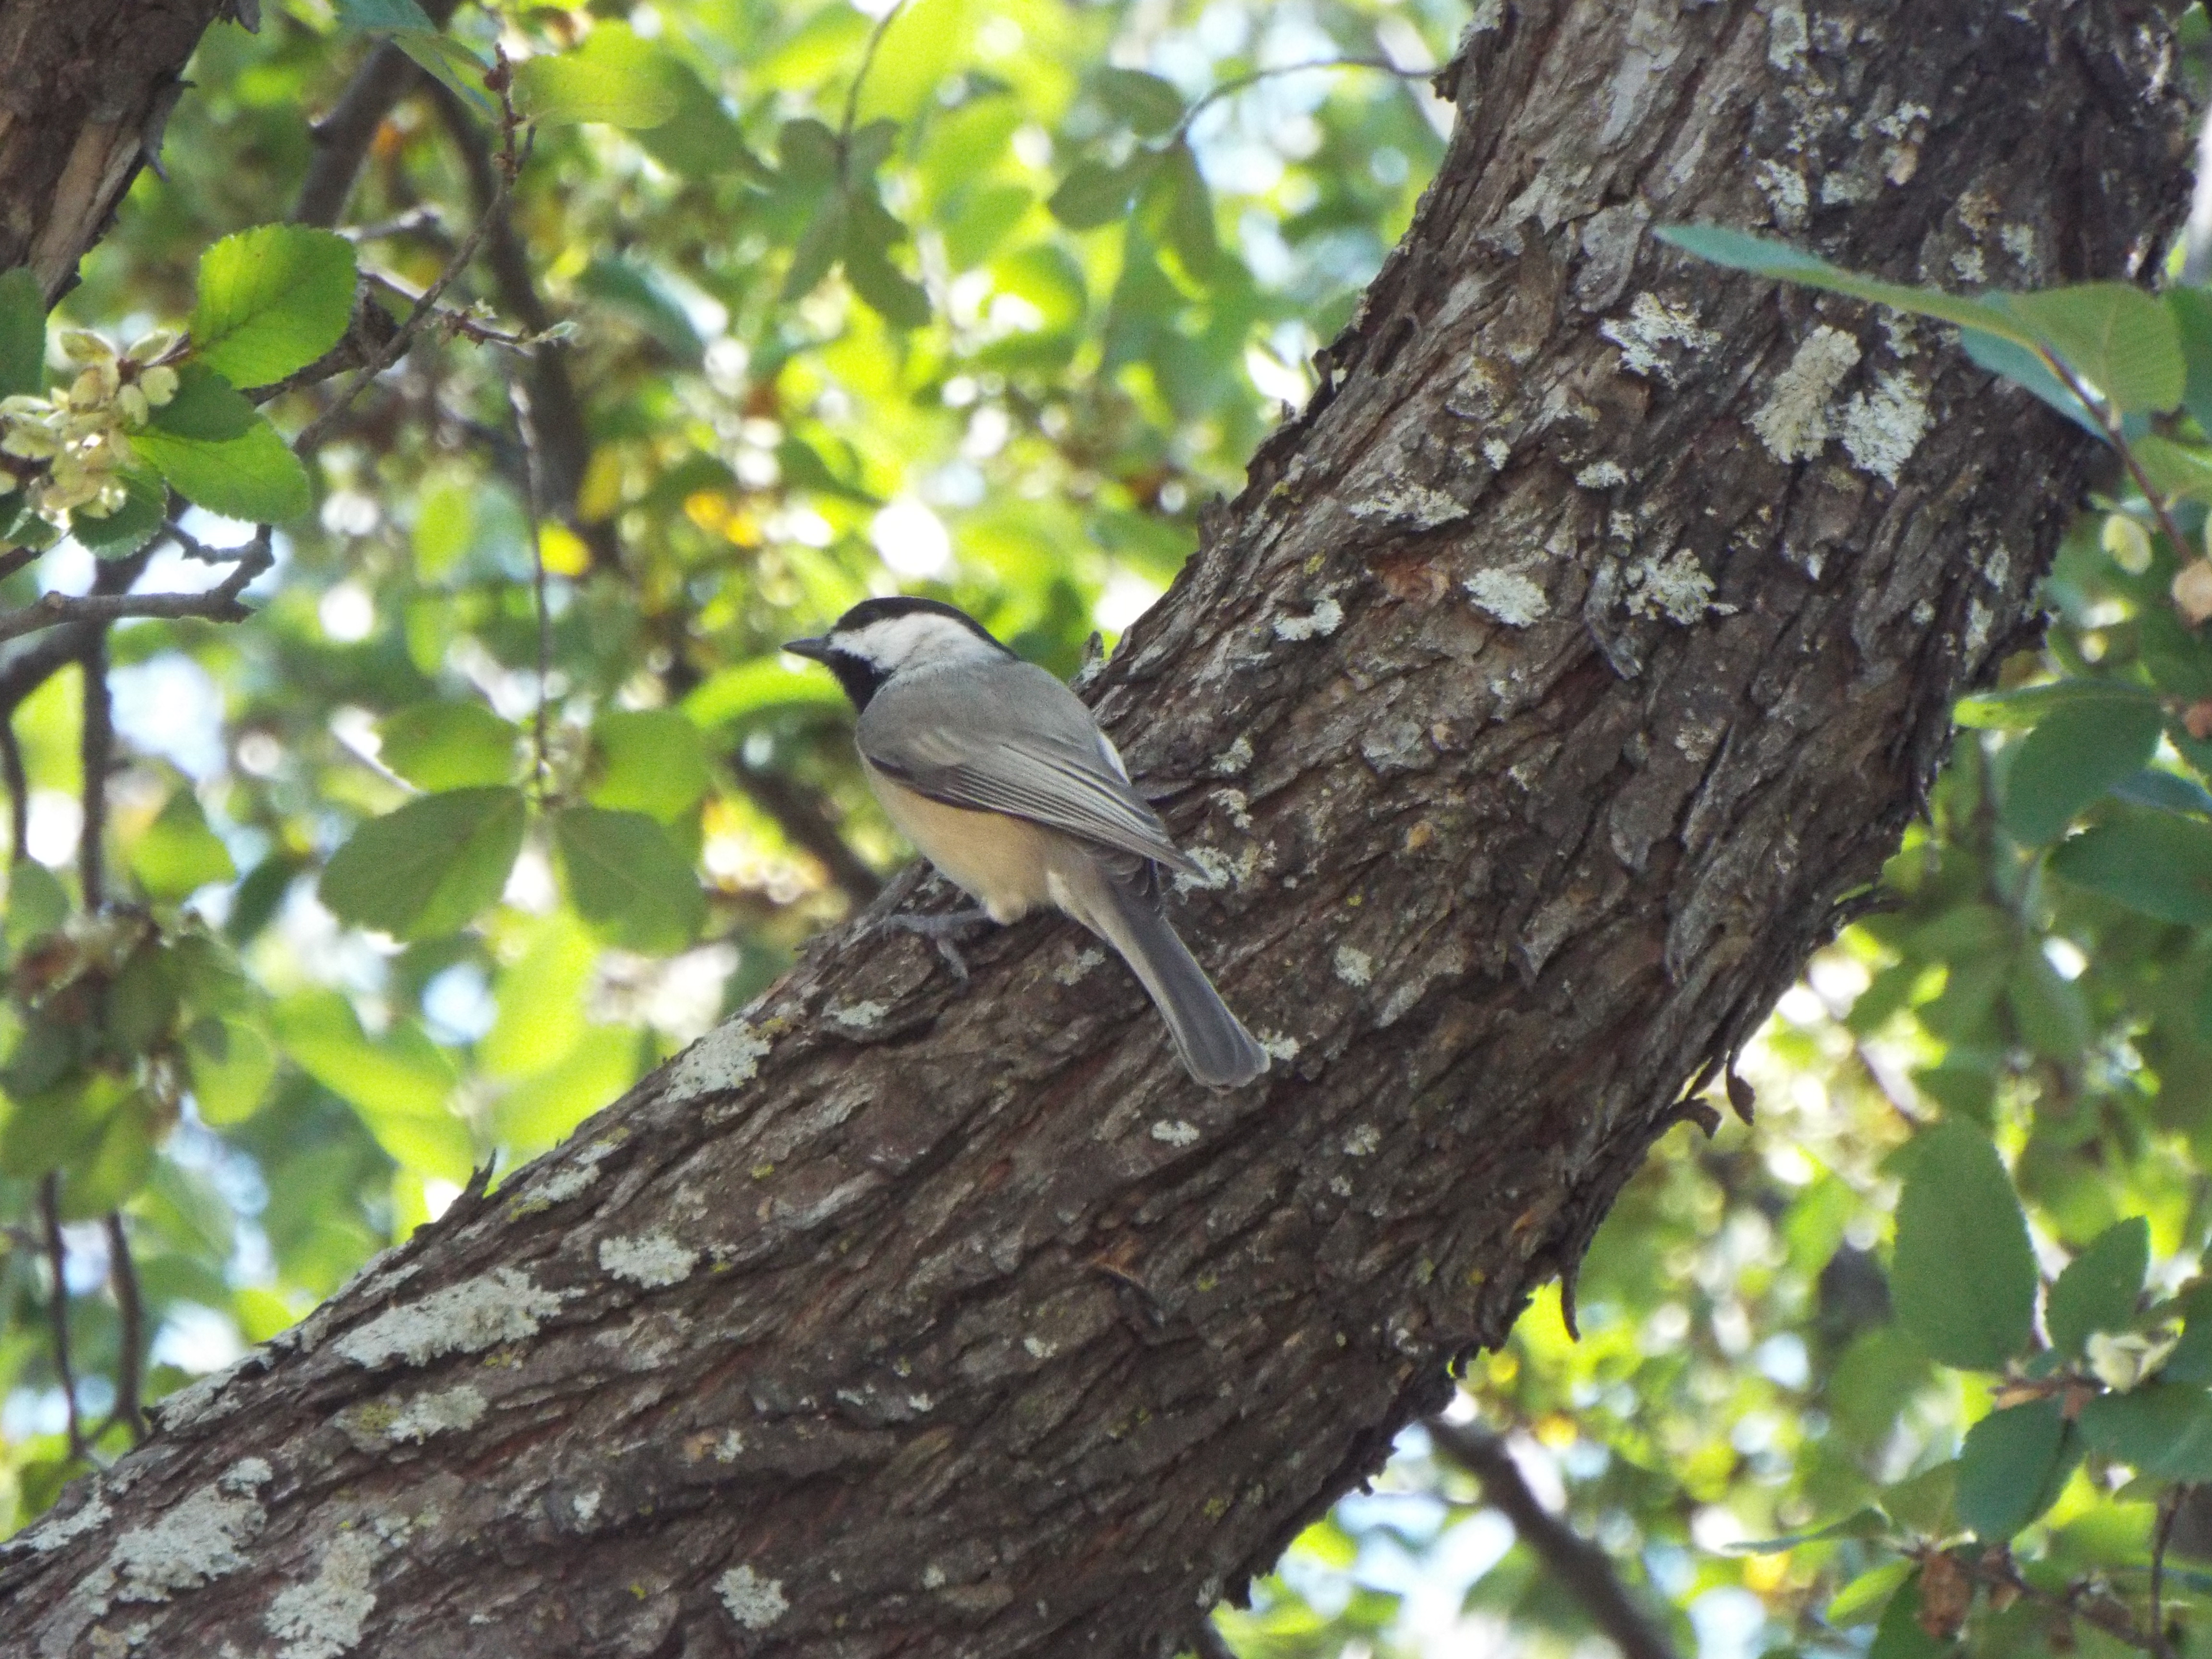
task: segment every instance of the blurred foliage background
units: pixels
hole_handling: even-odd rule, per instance
[[[55,319],[125,345],[205,304],[202,255],[223,235],[296,217],[340,229],[383,314],[455,277],[401,360],[334,417],[331,380],[266,402],[309,465],[314,510],[276,527],[247,621],[136,620],[60,649],[35,632],[0,649],[12,831],[0,1046],[0,1530],[34,1519],[68,1478],[133,1444],[146,1404],[283,1328],[453,1199],[477,1165],[527,1159],[776,976],[802,939],[862,903],[904,854],[854,775],[842,698],[775,649],[872,592],[944,596],[1062,673],[1146,608],[1193,547],[1200,505],[1227,493],[1408,220],[1449,125],[1425,81],[1468,20],[1453,0],[921,0],[893,11],[793,0],[459,10],[446,38],[474,57],[574,65],[527,82],[539,124],[508,188],[496,104],[404,0],[298,0],[206,37],[163,148]],[[2061,558],[2050,641],[2008,684],[2097,680],[2136,711],[2088,730],[2029,800],[2011,772],[2052,702],[1986,702],[1863,920],[1817,960],[1741,1064],[1757,1121],[1670,1134],[1604,1228],[1577,1282],[1578,1342],[1550,1291],[1367,1494],[1345,1500],[1218,1628],[1241,1656],[1462,1655],[1666,1652],[1942,1653],[1963,1625],[1977,1651],[2212,1653],[2212,1624],[2187,1620],[2212,1528],[2186,1501],[2196,1467],[2076,1433],[2075,1407],[2197,1363],[2172,1343],[2212,1216],[2212,921],[2051,873],[2049,851],[2075,825],[2160,815],[2208,836],[2212,656],[2166,584],[2198,556],[2205,507],[2119,486]],[[1899,1197],[1936,1125],[1970,1128],[2004,1159],[1978,1217],[2033,1251],[2030,1291],[2101,1240],[2123,1259],[2095,1317],[1977,1359],[1892,1308]],[[210,587],[254,529],[193,507],[135,554],[87,517],[52,547],[8,556],[0,598]],[[325,173],[345,133],[310,123],[376,73],[402,80],[340,213]],[[1996,1408],[2056,1401],[2052,1444],[1977,1464],[1961,1512],[1961,1446]],[[443,82],[394,65],[377,32],[399,28]],[[2159,416],[2181,449],[2204,437],[2187,410]]]

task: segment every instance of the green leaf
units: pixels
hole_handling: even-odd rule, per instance
[[[491,66],[459,40],[441,30],[394,30],[389,38],[419,67],[461,100],[479,118],[496,119],[501,112],[484,84]]]
[[[275,1078],[277,1064],[276,1050],[260,1030],[240,1021],[211,1018],[197,1021],[186,1033],[185,1048],[193,1093],[203,1121],[218,1128],[244,1121],[260,1108]]]
[[[521,954],[501,969],[495,984],[496,1014],[493,1024],[477,1046],[477,1063],[486,1075],[504,1081],[520,1079],[559,1065],[586,1031],[584,1002],[599,948],[573,913],[562,907],[538,921],[526,934]]]
[[[305,467],[266,419],[259,419],[240,437],[217,443],[178,437],[150,428],[131,435],[135,453],[157,470],[170,486],[196,505],[227,517],[253,523],[279,523],[301,516],[313,506],[313,489]]]
[[[833,678],[823,672],[792,670],[776,657],[742,663],[717,671],[687,696],[680,708],[684,716],[706,731],[768,709],[791,707],[836,708],[846,701]]]
[[[2185,386],[2186,365],[2174,314],[2153,295],[2127,283],[2099,282],[2006,296],[2005,302],[2078,377],[2090,382],[2117,410],[2163,413],[2178,407]]]
[[[255,405],[220,374],[199,362],[188,361],[177,367],[178,384],[170,403],[153,410],[149,424],[151,429],[180,438],[217,443],[246,434],[260,417]]]
[[[2184,1327],[2180,1340],[2158,1373],[2161,1381],[2176,1383],[2212,1384],[2212,1283],[2199,1285],[2187,1295],[2183,1303]]]
[[[175,791],[161,811],[129,848],[128,866],[147,895],[158,901],[178,901],[210,883],[230,881],[238,874],[228,847],[210,830],[193,790],[186,787]]]
[[[2000,303],[1884,281],[1852,272],[1786,244],[1723,227],[1679,225],[1661,226],[1655,233],[1659,239],[1698,258],[1724,266],[1872,302],[1978,330],[2033,349],[2040,343],[2033,330]]]
[[[520,729],[477,702],[434,701],[414,704],[387,717],[378,725],[380,762],[409,781],[433,792],[508,783],[515,771]]]
[[[346,999],[333,992],[313,992],[289,999],[275,1010],[276,1034],[284,1051],[316,1081],[352,1106],[380,1146],[403,1166],[439,1179],[465,1182],[474,1164],[468,1131],[448,1106],[459,1079],[450,1060],[416,1026],[401,1023],[376,1040],[367,1037]]]
[[[365,32],[387,32],[397,30],[434,31],[436,26],[415,0],[335,0],[336,16],[342,27]]]
[[[2064,1355],[2079,1355],[2088,1335],[2096,1331],[2123,1331],[2131,1327],[2148,1266],[2149,1240],[2148,1219],[2136,1217],[2119,1221],[2098,1236],[2063,1272],[2048,1296],[2045,1322],[2053,1347]]]
[[[1901,1584],[1883,1609],[1874,1636],[1866,1651],[1865,1659],[1938,1659],[1956,1650],[1956,1644],[1931,1636],[1920,1624],[1921,1598],[1918,1571],[1915,1568],[1907,1582]]]
[[[1178,143],[1169,150],[1162,179],[1170,192],[1164,226],[1165,237],[1191,276],[1202,277],[1213,270],[1219,258],[1212,198],[1189,146]]]
[[[1990,1413],[1973,1425],[1966,1437],[1960,1458],[1956,1501],[1959,1520],[1987,1543],[2009,1539],[2041,1515],[2056,1498],[2080,1450],[2069,1448],[2062,1401],[2048,1397]]]
[[[1106,66],[1094,72],[1093,83],[1102,103],[1140,137],[1157,137],[1172,131],[1183,118],[1186,106],[1182,94],[1173,83],[1150,73]]]
[[[82,1157],[95,1146],[109,1116],[129,1091],[127,1084],[103,1072],[77,1072],[65,1083],[33,1092],[21,1087],[21,1043],[2,1073],[8,1083],[7,1116],[0,1129],[0,1173],[26,1180],[50,1173]],[[25,1040],[51,1029],[34,1024],[25,1031]]]
[[[836,262],[843,240],[849,209],[848,198],[840,192],[827,196],[795,247],[779,295],[786,303],[812,293]]]
[[[89,1221],[119,1209],[144,1185],[153,1170],[157,1142],[165,1137],[167,1125],[148,1097],[134,1091],[118,1103],[101,1126],[98,1139],[64,1170],[58,1210],[64,1221]]]
[[[884,233],[902,234],[902,228],[878,210],[871,210],[867,204],[858,204],[848,216],[842,250],[842,263],[846,278],[863,301],[895,328],[909,329],[926,325],[933,313],[926,289],[891,264],[888,252],[891,237]]]
[[[704,921],[707,904],[696,875],[658,823],[641,813],[586,806],[568,808],[556,816],[552,828],[571,899],[579,914],[616,944],[652,954],[670,954],[689,946]]]
[[[2033,1053],[2062,1062],[2078,1062],[2092,1039],[2091,1020],[2086,1003],[2078,988],[2061,976],[2042,951],[2030,945],[2014,954],[2006,977],[2005,992],[2019,1038]]]
[[[2005,774],[2002,818],[2006,829],[2023,843],[2039,844],[2055,841],[2082,809],[2150,761],[2163,730],[2163,711],[2148,699],[2072,703],[2054,711],[2023,738]]]
[[[699,728],[683,715],[670,710],[613,711],[599,716],[592,729],[592,756],[586,797],[594,806],[643,813],[665,823],[678,817],[704,796],[712,781]]]
[[[353,245],[330,231],[293,225],[264,225],[223,239],[207,250],[199,261],[198,300],[190,329],[197,360],[237,386],[255,386],[271,384],[320,357],[344,336],[353,313],[357,279]]]
[[[9,872],[6,925],[7,942],[11,954],[20,953],[25,946],[59,928],[67,919],[71,907],[68,891],[51,870],[33,860],[15,862]]]
[[[18,266],[0,275],[0,397],[37,394],[44,390],[46,307],[37,276],[27,266]]]
[[[2152,488],[2163,495],[2203,503],[2212,502],[2212,456],[2200,447],[2179,444],[2152,432],[2132,438],[2130,447]]]
[[[1963,1123],[1946,1122],[1916,1136],[1897,1212],[1892,1290],[1898,1320],[1936,1359],[1964,1369],[1995,1370],[2025,1348],[2032,1331],[2037,1274],[2025,1218],[2010,1181],[1988,1138]]]
[[[785,122],[779,130],[777,143],[778,157],[781,170],[799,183],[818,187],[834,185],[837,181],[838,169],[836,134],[825,124],[814,117],[799,117]]]
[[[1143,186],[1162,160],[1160,152],[1140,149],[1117,167],[1093,161],[1079,161],[1066,175],[1048,200],[1048,210],[1068,228],[1080,230],[1100,227],[1127,216]]]
[[[2204,432],[2212,433],[2212,292],[2203,288],[2177,284],[2165,290],[2164,300],[2173,316],[2186,371],[2181,406]]]
[[[2041,353],[2033,348],[1987,333],[1978,327],[1960,330],[1960,344],[1971,362],[2016,384],[2102,442],[2108,439],[2106,430],[2076,394],[2057,375]]]
[[[127,491],[125,503],[105,518],[90,517],[81,507],[70,514],[70,534],[79,544],[99,558],[118,558],[137,551],[155,538],[167,522],[168,492],[161,480],[142,468],[128,467],[118,474]]]
[[[701,362],[705,346],[686,309],[659,273],[632,258],[604,257],[592,259],[577,278],[578,287],[642,330],[684,364],[695,367]]]
[[[620,1095],[639,1075],[639,1042],[636,1032],[615,1026],[592,1024],[580,1030],[579,1039],[556,1065],[519,1081],[502,1096],[494,1109],[494,1130],[500,1140],[519,1149],[534,1150],[555,1145],[586,1117]]]
[[[576,49],[555,56],[534,57],[518,65],[514,75],[517,106],[529,118],[544,125],[596,123],[633,130],[654,128],[673,117],[683,100],[683,90],[668,53],[656,43],[640,38],[627,25],[601,21]]]
[[[1745,1540],[1723,1546],[1723,1553],[1733,1555],[1765,1555],[1795,1548],[1801,1545],[1843,1538],[1871,1540],[1887,1536],[1893,1529],[1891,1521],[1880,1510],[1869,1506],[1859,1509],[1844,1519],[1812,1530],[1765,1539]]]
[[[1902,1527],[1924,1538],[1941,1538],[1956,1532],[1955,1501],[1958,1466],[1955,1460],[1934,1466],[1882,1490],[1880,1495],[1880,1506]]]
[[[2050,857],[2049,868],[2065,879],[2100,893],[2129,908],[2165,921],[2191,926],[2212,925],[2212,824],[2166,813],[2144,813],[2097,825],[2061,844]]]
[[[1915,1570],[1912,1562],[1895,1559],[1867,1571],[1844,1585],[1831,1601],[1823,1616],[1829,1624],[1843,1629],[1872,1621]]]
[[[522,793],[511,787],[473,787],[428,795],[360,826],[327,864],[317,890],[323,902],[343,921],[407,939],[434,937],[454,931],[499,897],[520,847],[527,813]]]
[[[2081,1409],[2078,1420],[2081,1435],[2091,1449],[2135,1468],[2140,1474],[2160,1480],[2196,1481],[2212,1480],[2212,1395],[2201,1387],[2157,1380],[2126,1394],[2108,1393],[2090,1400]]]
[[[760,183],[771,179],[770,170],[745,144],[743,131],[719,98],[688,66],[671,58],[663,64],[665,84],[675,98],[675,108],[668,119],[646,131],[638,143],[659,161],[686,179],[704,181],[735,173]]]

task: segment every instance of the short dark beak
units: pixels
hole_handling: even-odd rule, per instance
[[[814,660],[827,663],[830,653],[827,637],[811,637],[792,641],[785,643],[781,649],[788,653]]]

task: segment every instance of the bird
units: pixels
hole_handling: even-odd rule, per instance
[[[898,596],[869,599],[850,608],[823,635],[790,641],[783,649],[829,668],[858,711],[855,737],[864,776],[889,817],[941,874],[978,902],[976,908],[941,917],[894,917],[891,925],[937,939],[987,920],[1006,926],[1045,906],[1069,915],[1113,947],[1149,994],[1190,1077],[1211,1090],[1239,1088],[1267,1073],[1269,1054],[1229,1008],[1164,915],[1161,871],[1205,874],[1175,843],[1087,708],[1050,672],[1018,656],[964,611],[937,599]]]

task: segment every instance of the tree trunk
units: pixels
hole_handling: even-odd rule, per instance
[[[1089,688],[1117,741],[1217,882],[1187,896],[1184,926],[1231,1000],[1281,1057],[1267,1084],[1218,1097],[1189,1085],[1130,976],[1067,922],[1031,921],[982,943],[963,994],[913,939],[825,943],[769,994],[488,1197],[471,1194],[286,1335],[167,1402],[158,1436],[7,1548],[4,1655],[938,1655],[1163,1653],[1385,1455],[1399,1427],[1446,1398],[1454,1359],[1502,1338],[1534,1285],[1572,1267],[1619,1187],[1877,872],[1947,747],[1948,702],[2033,632],[2030,595],[2090,463],[2083,437],[1966,364],[1942,333],[1689,264],[1645,234],[1668,220],[1765,225],[1891,277],[2022,285],[2138,270],[2180,201],[2183,116],[2160,14],[2129,0],[1964,0],[1943,5],[1485,0],[1449,78],[1462,114],[1443,170],[1303,416],[1269,442],[1177,586]]]
[[[74,283],[78,259],[100,237],[143,161],[157,155],[167,115],[185,88],[180,75],[205,28],[234,9],[231,0],[7,0],[0,5],[0,270],[30,265],[50,302]]]

